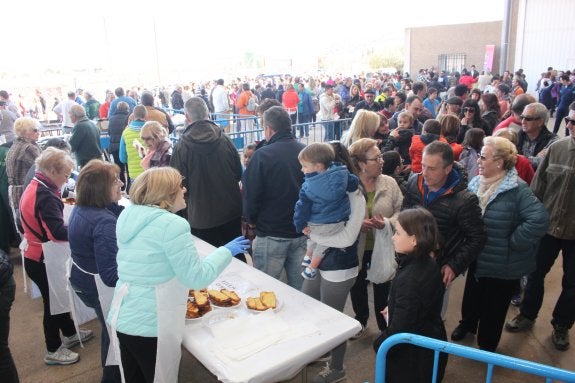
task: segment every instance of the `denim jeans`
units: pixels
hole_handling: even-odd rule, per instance
[[[75,286],[72,286],[73,290],[86,306],[94,309],[101,326],[101,364],[103,368],[103,374],[101,382],[104,383],[121,382],[121,378],[119,366],[106,366],[106,362],[110,340],[106,325],[105,320],[100,304],[98,294],[97,292],[93,292],[80,289]]]
[[[325,131],[324,141],[327,142],[334,140],[334,131],[335,125],[333,121],[323,120],[322,119],[322,124]]]
[[[0,287],[0,376],[5,383],[15,383],[19,381],[17,370],[11,354],[8,342],[10,326],[10,312],[15,296],[16,285],[12,276],[4,285]]]
[[[299,290],[302,286],[303,278],[301,275],[302,269],[301,263],[306,251],[306,244],[307,238],[304,236],[294,238],[264,237],[256,236],[253,245],[253,263],[256,268],[277,279],[280,278],[282,270],[285,269],[289,285]]]
[[[521,314],[530,319],[535,320],[543,302],[544,290],[544,281],[545,277],[550,270],[561,250],[563,258],[563,267],[562,290],[552,314],[552,324],[566,326],[571,329],[575,321],[575,240],[566,240],[557,238],[547,234],[541,239],[536,256],[536,270],[529,275],[527,284],[521,309]]]

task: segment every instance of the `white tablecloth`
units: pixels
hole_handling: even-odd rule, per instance
[[[253,327],[249,329],[249,323],[261,327],[261,334],[271,331],[278,336],[270,338],[270,334],[254,340],[253,344],[236,353],[232,351],[222,352],[222,347],[233,347],[233,340],[219,339],[213,336],[210,330],[201,319],[187,322],[183,345],[192,354],[221,381],[226,383],[245,382],[255,383],[264,382],[276,382],[292,378],[305,366],[348,339],[360,330],[360,324],[354,319],[306,295],[244,263],[234,259],[212,286],[217,287],[230,286],[236,288],[243,300],[237,310],[243,310],[237,325],[246,330],[237,336],[246,336],[253,333]],[[279,304],[279,309],[272,313],[252,314],[245,307],[245,296],[257,296],[258,291],[275,291]],[[200,256],[209,253],[214,247],[200,240],[195,240]],[[216,311],[229,309],[213,309]]]

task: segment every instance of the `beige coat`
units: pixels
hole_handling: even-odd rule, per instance
[[[376,179],[374,200],[372,210],[372,216],[379,215],[389,219],[393,225],[395,224],[403,202],[403,196],[401,191],[394,178],[386,175],[381,175]],[[365,247],[366,233],[360,232],[358,247],[358,257],[361,266],[361,264]],[[370,217],[367,206],[366,205],[365,217],[366,219]]]

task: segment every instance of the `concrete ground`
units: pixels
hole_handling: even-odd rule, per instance
[[[22,383],[33,382],[53,383],[57,382],[78,383],[95,383],[101,380],[99,336],[99,326],[96,319],[85,326],[95,331],[96,337],[82,348],[78,347],[74,350],[80,353],[81,359],[77,364],[66,366],[46,366],[43,361],[45,349],[42,327],[42,304],[40,299],[33,300],[26,296],[23,291],[21,263],[18,250],[14,249],[11,254],[15,265],[15,276],[18,288],[15,302],[11,312],[11,324],[10,345]],[[500,353],[566,369],[575,369],[575,345],[565,352],[557,351],[550,341],[551,329],[550,321],[553,307],[561,289],[561,259],[560,257],[547,277],[544,304],[533,330],[525,333],[513,334],[504,331],[499,348]],[[377,326],[373,317],[369,321],[367,335],[357,340],[348,342],[346,360],[347,382],[353,383],[374,382],[375,354],[372,349],[372,342],[377,335]],[[455,357],[450,357],[444,382],[461,382],[472,383],[485,381],[486,371],[485,365]],[[219,381],[184,349],[180,367],[180,382],[200,382],[209,383]],[[465,279],[460,277],[455,281],[451,292],[446,321],[448,336],[457,324],[460,317],[459,311]],[[519,383],[542,382],[540,378],[496,368],[493,382]],[[311,380],[324,365],[312,363],[307,369],[307,380]],[[476,347],[474,336],[468,336],[461,344]],[[508,319],[517,314],[517,308],[509,306]],[[345,312],[352,316],[351,304],[347,303]],[[571,338],[575,342],[575,334]]]

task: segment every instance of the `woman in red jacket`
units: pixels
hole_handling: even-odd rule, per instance
[[[297,122],[297,109],[299,101],[299,97],[292,83],[288,83],[285,88],[285,90],[282,96],[282,104],[290,116],[291,121],[294,126]]]
[[[79,358],[78,354],[68,349],[78,344],[80,340],[69,312],[55,315],[50,313],[49,283],[44,258],[42,243],[52,241],[68,241],[68,230],[63,218],[63,203],[61,199],[61,188],[66,184],[75,165],[74,161],[66,152],[49,146],[36,160],[37,170],[34,177],[23,193],[21,200],[21,217],[25,240],[27,244],[24,249],[24,263],[26,272],[30,278],[38,287],[42,295],[44,310],[43,326],[47,351],[44,360],[46,364],[51,365],[59,364],[63,365],[75,363]],[[92,331],[82,329],[79,334],[82,341],[92,338]],[[63,342],[60,337],[60,331],[64,337]]]

